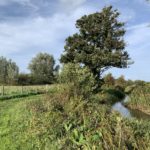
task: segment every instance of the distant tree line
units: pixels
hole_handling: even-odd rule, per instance
[[[23,85],[42,84],[51,84],[56,82],[59,69],[59,65],[55,66],[55,61],[53,56],[46,53],[39,53],[33,58],[29,64],[28,68],[30,71],[30,73],[19,73],[19,68],[16,64],[16,63],[11,60],[7,60],[6,58],[2,57],[0,57],[0,85]]]
[[[66,81],[70,82],[75,79],[76,82],[78,78],[82,78],[81,77],[81,75],[80,76],[80,77],[77,77],[77,74],[81,74],[80,72],[81,69],[80,66],[77,66],[76,73],[72,73],[75,66],[70,64],[67,67],[65,64],[59,74],[60,65],[55,65],[55,61],[53,56],[49,54],[45,53],[38,53],[30,62],[28,66],[28,68],[30,71],[30,73],[19,73],[19,68],[15,62],[13,62],[10,58],[9,60],[4,57],[0,57],[0,85],[23,85],[48,84],[52,84],[57,82],[61,82],[65,83]],[[114,78],[112,74],[110,73],[109,73],[103,76],[103,85],[106,86],[115,86],[120,88],[125,89],[125,87],[135,84],[136,85],[142,85],[146,84],[146,82],[141,80],[136,80],[134,81],[130,80],[126,80],[124,76],[122,75],[118,78]],[[86,74],[87,77],[87,73],[84,73],[83,72],[83,77]],[[94,82],[93,79],[92,82]],[[89,79],[88,82],[89,84]]]
[[[104,82],[103,86],[110,88],[110,87],[114,87],[120,90],[127,92],[137,86],[143,86],[149,84],[150,84],[150,83],[145,81],[139,80],[133,80],[135,81],[128,79],[127,81],[123,75],[121,75],[121,76],[117,78],[113,77],[114,76],[110,73],[109,73],[107,74],[103,77]]]

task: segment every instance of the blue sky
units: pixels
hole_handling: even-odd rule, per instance
[[[0,55],[9,58],[13,59],[19,66],[21,72],[27,72],[27,67],[30,60],[39,52],[47,52],[53,54],[58,63],[65,44],[65,39],[77,31],[75,27],[75,21],[85,14],[95,13],[93,12],[99,11],[105,6],[112,5],[121,12],[120,20],[127,22],[125,27],[127,31],[126,33],[125,40],[127,44],[126,50],[128,51],[134,63],[130,68],[124,69],[116,69],[116,68],[109,70],[116,77],[123,75],[128,79],[132,79],[134,80],[139,79],[143,80],[150,81],[150,27],[148,27],[150,23],[150,3],[146,2],[146,0],[0,0]]]

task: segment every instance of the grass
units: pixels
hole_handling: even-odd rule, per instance
[[[30,97],[26,98],[15,99],[8,101],[1,101],[0,104],[0,140],[0,146],[1,150],[9,150],[9,149],[13,150],[20,149],[20,147],[22,147],[26,148],[26,145],[22,145],[26,143],[24,142],[28,139],[27,134],[27,129],[29,128],[30,124],[30,119],[32,119],[32,114],[27,110],[26,105],[31,101],[37,100],[36,101],[40,100],[40,96],[32,96],[29,98]]]
[[[59,150],[74,150],[78,149],[89,150],[95,150],[99,149],[110,150],[130,150],[135,149],[146,150],[150,148],[150,122],[146,121],[141,121],[124,119],[120,115],[116,113],[111,111],[110,105],[106,104],[99,103],[99,100],[106,91],[101,93],[97,95],[89,101],[83,100],[82,97],[69,97],[69,91],[67,87],[62,85],[57,85],[52,87],[48,94],[43,95],[39,95],[22,98],[14,99],[7,101],[0,101],[0,149],[3,150]]]
[[[132,91],[130,95],[130,99],[128,103],[127,102],[127,106],[133,109],[137,109],[150,115],[150,85],[148,84],[144,84],[146,85],[140,86],[135,87],[133,91]]]
[[[40,86],[0,86],[1,91],[0,94],[1,92],[0,97],[0,101],[13,99],[15,98],[19,98],[26,97],[34,95],[43,94],[49,92],[53,92],[55,90],[56,92],[58,85],[52,86],[54,85],[42,85]]]
[[[16,95],[23,94],[39,92],[46,92],[52,89],[53,87],[53,85],[35,85],[31,86],[0,86],[0,94],[1,96],[6,95]]]
[[[3,101],[17,98],[27,97],[35,95],[43,94],[46,92],[30,92],[30,93],[16,94],[12,95],[8,95],[2,96],[0,97],[0,101]]]

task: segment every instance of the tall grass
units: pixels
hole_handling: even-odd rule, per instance
[[[68,86],[64,85],[57,85],[52,87],[47,94],[27,98],[17,99],[6,101],[0,102],[0,113],[3,117],[0,118],[0,122],[1,126],[0,131],[0,146],[1,150],[5,150],[9,149],[14,150],[18,149],[25,150],[48,150],[46,149],[55,150],[74,150],[78,149],[89,150],[95,150],[99,149],[106,150],[129,150],[133,149],[138,150],[145,150],[150,148],[150,122],[133,120],[131,121],[125,120],[118,114],[111,112],[110,106],[106,104],[99,103],[99,98],[101,98],[101,94],[105,94],[103,92],[95,96],[94,100],[83,100],[81,96],[74,97],[70,97]]]
[[[53,85],[36,85],[32,86],[0,86],[0,95],[2,95],[2,93],[5,95],[19,94],[26,93],[35,92],[39,91],[43,92],[51,90],[53,87]]]
[[[139,109],[148,113],[150,113],[150,86],[148,83],[147,85],[139,86],[135,88],[134,89],[131,93],[130,95],[130,99],[128,103],[128,105],[133,106],[131,107]]]
[[[36,137],[38,132],[38,138],[33,139],[39,143],[39,149],[46,148],[47,144],[51,149],[66,149],[64,150],[77,149],[91,150],[95,149],[116,150],[137,149],[150,148],[150,132],[148,132],[150,128],[150,123],[146,122],[139,122],[135,120],[131,121],[125,120],[118,114],[111,112],[109,105],[104,104],[100,104],[98,100],[92,101],[87,101],[82,99],[82,97],[72,97],[70,98],[67,96],[69,91],[66,87],[62,87],[60,91],[46,96],[44,101],[42,101],[39,103],[35,101],[29,104],[29,109],[34,116],[31,125],[32,136]],[[145,124],[145,130],[141,131],[140,127],[143,125]],[[142,132],[142,136],[138,135]],[[97,99],[100,97],[96,97]]]

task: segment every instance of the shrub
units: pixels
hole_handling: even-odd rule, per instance
[[[95,87],[95,80],[93,75],[87,67],[83,67],[78,64],[69,63],[69,64],[64,65],[64,66],[60,75],[60,82],[62,83],[66,83],[69,87],[71,96],[82,96],[84,98],[88,98],[92,93]]]

